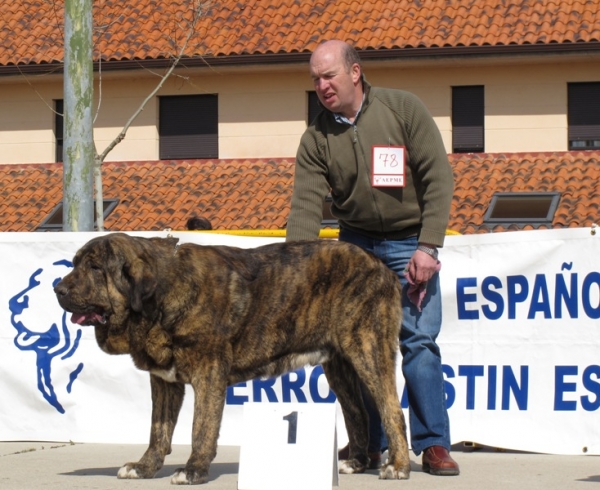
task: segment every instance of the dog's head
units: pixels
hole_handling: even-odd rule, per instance
[[[101,348],[110,353],[129,353],[128,326],[131,321],[151,317],[156,310],[158,282],[161,268],[168,267],[169,258],[173,256],[178,239],[174,238],[149,238],[133,237],[123,233],[115,233],[92,239],[77,252],[73,260],[73,270],[55,286],[55,292],[59,303],[63,309],[71,313],[71,322],[82,325],[91,325],[95,327],[96,337]]]

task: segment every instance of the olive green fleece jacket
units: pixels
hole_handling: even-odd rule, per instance
[[[454,186],[453,175],[438,128],[423,103],[413,94],[400,90],[372,87],[363,79],[365,94],[362,108],[354,125],[337,123],[330,111],[323,109],[303,134],[296,158],[294,187],[286,235],[287,241],[317,238],[320,228],[324,198],[332,191],[332,213],[339,221],[340,227],[377,239],[401,239],[411,236],[418,236],[418,242],[443,246]],[[371,187],[372,147],[375,145],[405,146],[406,150],[405,188]]]

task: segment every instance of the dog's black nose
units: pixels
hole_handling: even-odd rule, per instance
[[[61,280],[54,288],[55,294],[58,296],[66,296],[68,293],[68,288],[64,286],[63,282]]]

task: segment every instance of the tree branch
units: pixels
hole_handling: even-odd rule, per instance
[[[145,108],[147,104],[159,91],[178,65],[184,54],[188,44],[195,31],[195,27],[201,16],[202,8],[205,4],[200,2],[194,10],[193,17],[184,42],[173,62],[154,89],[148,95],[127,122],[119,134],[106,148],[100,155],[96,163],[102,164],[107,155],[125,138],[128,130],[134,121]]]

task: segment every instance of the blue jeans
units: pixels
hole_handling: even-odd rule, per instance
[[[418,246],[417,237],[412,237],[401,240],[382,240],[374,239],[342,229],[338,240],[355,244],[379,257],[383,262],[399,276],[402,286],[403,323],[400,336],[402,360],[402,369],[406,384],[409,407],[409,420],[411,432],[411,446],[416,456],[431,446],[438,445],[450,450],[450,438],[449,421],[446,406],[440,349],[436,343],[436,339],[440,331],[442,319],[442,312],[439,273],[435,274],[427,285],[427,291],[420,313],[407,297],[407,282],[403,274],[405,268]],[[369,415],[369,453],[387,449],[387,439],[383,430],[379,414],[365,388],[362,395]]]

